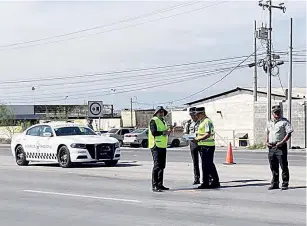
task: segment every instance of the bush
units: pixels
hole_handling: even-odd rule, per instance
[[[0,138],[0,144],[10,144],[11,142],[11,140],[10,139]]]
[[[248,149],[254,150],[257,149],[266,149],[267,148],[265,144],[261,143],[259,144],[255,144],[248,147]]]

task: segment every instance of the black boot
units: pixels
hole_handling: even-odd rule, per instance
[[[193,181],[193,185],[195,185],[200,184],[200,182],[199,178],[195,178],[194,183]]]
[[[220,182],[218,182],[212,181],[209,186],[211,188],[219,188],[220,186]]]
[[[267,189],[270,190],[279,189],[279,185],[277,184],[271,184],[271,186]]]
[[[154,187],[152,189],[153,192],[162,192],[162,190],[160,188]]]
[[[283,190],[287,190],[288,188],[288,183],[283,183],[282,186],[281,190],[282,189]]]
[[[161,190],[169,190],[169,188],[165,187],[163,185],[158,188]]]
[[[199,187],[198,185],[198,189],[209,189],[210,188],[209,184],[206,184],[202,183]]]

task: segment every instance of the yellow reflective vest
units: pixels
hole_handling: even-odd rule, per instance
[[[210,127],[210,137],[205,140],[198,141],[197,144],[200,146],[215,146],[214,131],[214,127],[211,119],[207,118],[205,118],[199,125],[198,129],[197,136],[202,136],[206,134],[205,129],[206,124],[208,124]]]
[[[150,125],[149,124],[148,131],[148,144],[149,148],[154,148],[152,147],[156,146],[160,148],[167,148],[168,141],[168,137],[167,135],[153,136],[150,129]],[[157,131],[161,132],[167,130],[168,127],[167,127],[166,123],[161,120],[157,117],[156,116],[151,119],[155,121],[157,129]]]

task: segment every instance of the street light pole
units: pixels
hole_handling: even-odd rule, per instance
[[[272,0],[268,0],[267,3],[264,4],[262,0],[260,1],[259,2],[259,7],[260,5],[263,9],[267,8],[269,11],[269,26],[268,30],[267,49],[267,56],[268,60],[267,61],[266,68],[268,76],[267,79],[267,116],[268,122],[271,118],[271,87],[272,67],[272,8],[280,9],[285,13],[286,8],[282,5],[284,5],[284,3],[280,3],[278,6],[274,5],[272,5]]]
[[[290,21],[290,33],[289,50],[289,68],[288,85],[288,113],[287,118],[290,122],[291,124],[292,104],[292,54],[293,46],[292,41],[293,33],[292,35],[293,27],[292,29],[293,23],[293,18],[291,18]],[[290,137],[288,147],[291,148],[291,139]]]
[[[130,107],[131,121],[131,127],[133,127],[133,98],[131,98],[130,101]]]
[[[255,63],[254,70],[254,91],[253,89],[254,93],[254,100],[256,103],[257,99],[257,36],[256,38],[257,24],[255,19],[254,24],[254,65]]]
[[[272,1],[270,0],[268,10],[269,8],[269,25],[268,36],[267,47],[268,63],[267,68],[268,72],[267,83],[267,115],[269,121],[271,118],[271,94],[272,68],[272,62],[271,55],[272,57],[271,51],[271,47],[272,47],[271,43],[272,37],[272,11],[271,7],[272,5]]]

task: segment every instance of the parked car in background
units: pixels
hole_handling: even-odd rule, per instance
[[[101,136],[109,137],[113,137],[117,139],[122,147],[123,143],[124,137],[124,135],[133,131],[135,129],[131,128],[114,128],[110,130],[106,133],[101,134]]]
[[[148,147],[148,129],[146,128],[140,128],[124,135],[123,144],[123,145],[132,146],[140,146],[145,148]]]
[[[149,147],[148,146],[148,128],[140,128],[124,135],[123,144],[125,146],[139,146],[145,148]],[[186,141],[180,137],[170,135],[168,141],[168,145],[171,147],[178,147],[181,145],[186,145]]]

